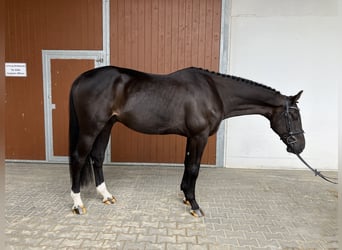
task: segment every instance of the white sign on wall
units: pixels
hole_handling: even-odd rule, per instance
[[[27,70],[26,63],[5,63],[5,76],[8,77],[27,77]]]

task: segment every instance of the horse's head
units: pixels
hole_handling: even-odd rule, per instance
[[[305,144],[304,132],[302,128],[301,119],[299,109],[297,105],[297,102],[301,95],[303,91],[300,91],[297,95],[293,96],[289,96],[286,100],[284,105],[282,107],[278,107],[274,109],[271,119],[271,128],[279,135],[281,139],[287,146],[287,151],[291,153],[298,154],[304,150]]]

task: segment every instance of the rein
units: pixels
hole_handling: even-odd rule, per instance
[[[296,154],[296,155],[310,170],[314,172],[315,176],[319,176],[320,177],[326,181],[331,183],[334,184],[338,184],[338,182],[337,181],[333,181],[333,180],[337,180],[337,178],[329,177],[328,177],[324,175],[319,171],[318,170],[311,167],[300,155],[301,154]]]
[[[285,110],[283,113],[285,117],[287,130],[288,130],[287,134],[283,135],[282,135],[288,144],[291,148],[293,144],[297,142],[295,135],[302,134],[305,132],[302,130],[295,131],[293,128],[290,117],[290,108],[299,112],[299,108],[292,106],[291,107],[288,100],[286,103]],[[297,154],[296,152],[296,155],[304,164],[307,167],[312,171],[314,172],[315,176],[319,176],[320,177],[326,181],[331,183],[334,184],[338,184],[338,182],[332,180],[337,180],[337,178],[329,177],[326,176],[316,169],[312,168],[300,155],[299,153]]]

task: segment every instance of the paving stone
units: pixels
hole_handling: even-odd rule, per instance
[[[137,238],[137,235],[135,234],[127,234],[121,233],[117,235],[117,239],[115,240],[120,241],[122,241],[135,242]]]
[[[143,242],[156,243],[157,241],[157,236],[155,235],[145,235],[139,234],[137,240],[139,242]]]
[[[63,249],[67,250],[82,249],[107,249],[124,250],[137,249],[152,250],[157,249],[216,250],[247,249],[251,250],[302,249],[337,249],[337,206],[336,187],[317,178],[307,171],[254,170],[240,169],[210,168],[202,167],[197,184],[197,200],[206,214],[205,218],[193,218],[189,213],[190,208],[182,203],[183,193],[178,189],[184,169],[179,167],[137,166],[104,166],[107,188],[115,195],[118,201],[113,205],[103,205],[93,185],[80,191],[88,212],[86,215],[79,216],[71,213],[70,183],[68,165],[10,163],[6,165],[6,192],[5,223],[6,249]],[[332,177],[338,173],[331,172]]]
[[[263,233],[259,232],[255,232],[249,233],[251,232],[245,232],[245,235],[246,239],[264,240],[265,240],[265,237]]]
[[[172,229],[170,228],[175,229],[177,228],[177,222],[164,221],[160,221],[157,227],[161,228]]]
[[[208,230],[210,229],[206,230],[207,235],[209,236],[222,237],[222,238],[226,237],[226,234],[224,230]]]
[[[262,247],[251,247],[250,250],[275,250],[279,248]],[[285,249],[288,250],[290,249]]]
[[[103,242],[102,241],[94,240],[85,239],[82,244],[83,249],[84,248],[88,248],[101,249],[103,244]]]
[[[166,236],[161,235],[157,236],[157,242],[160,243],[176,243],[177,241],[177,239],[175,235],[173,236]]]
[[[172,244],[168,243],[166,245],[166,249],[169,250],[187,250],[188,248],[187,249],[187,244],[183,244],[175,243],[177,244],[170,243]]]
[[[107,233],[101,232],[97,235],[96,240],[112,240],[112,241],[116,239],[117,235],[113,233]]]
[[[188,229],[187,228],[186,233],[185,235],[188,236],[192,236],[203,237],[207,234],[206,233],[204,229]]]
[[[265,240],[259,239],[257,241],[259,245],[259,246],[264,247],[272,247],[279,248],[281,247],[278,241],[278,240],[273,239],[269,240]]]
[[[64,246],[77,248],[81,246],[83,242],[84,241],[80,239],[78,240],[65,239],[61,242],[61,246]]]
[[[232,250],[237,249],[229,245],[221,244],[217,245],[213,244],[215,245],[210,245],[209,248],[209,250]]]
[[[62,243],[64,240],[63,238],[53,239],[44,238],[40,243],[40,246],[43,247],[52,247],[56,248],[62,245]]]
[[[184,228],[182,229],[168,228],[167,231],[168,231],[168,235],[186,235],[186,228],[185,230]],[[192,229],[188,230],[187,231],[192,231],[190,230]]]
[[[188,243],[197,244],[197,237],[195,236],[185,236],[177,235],[177,243]]]
[[[154,227],[158,227],[158,223],[157,221],[155,222],[148,221],[151,219],[147,218],[147,219],[143,219],[143,221],[141,223],[141,227],[147,228]],[[162,225],[161,227],[163,227]]]
[[[256,247],[259,247],[259,245],[256,239],[239,239],[238,242],[240,246]]]
[[[148,250],[165,250],[166,248],[166,243],[159,243],[155,244],[146,244],[146,245],[145,249]]]
[[[146,244],[142,242],[137,242],[134,241],[130,242],[125,242],[124,247],[123,249],[132,250],[145,250],[146,248]]]
[[[104,249],[122,249],[125,243],[126,242],[118,242],[111,240],[105,240],[105,242],[104,240],[101,248]]]
[[[148,234],[148,227],[132,227],[129,229],[129,233],[134,234],[146,234],[144,235]]]
[[[153,228],[149,228],[149,234],[154,235],[161,235],[165,236],[168,235],[168,229],[166,228],[157,228],[151,227]]]

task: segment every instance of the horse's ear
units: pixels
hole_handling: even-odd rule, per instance
[[[303,92],[303,90],[302,90],[300,91],[296,94],[296,95],[291,97],[291,101],[294,103],[297,103],[298,100],[301,96]]]

